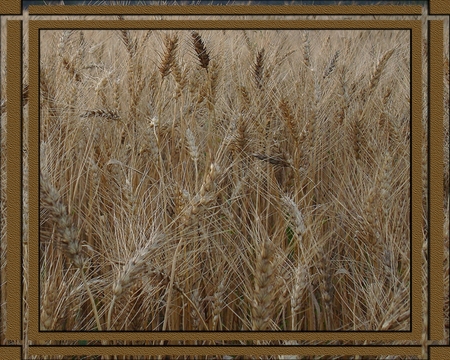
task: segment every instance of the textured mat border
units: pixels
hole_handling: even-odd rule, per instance
[[[32,341],[61,340],[85,340],[86,332],[39,332],[39,289],[38,285],[39,263],[39,130],[38,76],[39,72],[39,31],[45,29],[200,29],[357,29],[402,29],[411,31],[412,71],[412,95],[411,99],[412,121],[411,159],[412,229],[412,242],[411,261],[414,265],[411,270],[412,278],[411,295],[412,332],[297,332],[293,333],[283,332],[191,332],[170,332],[158,333],[138,332],[128,333],[124,332],[110,333],[106,332],[91,334],[97,340],[173,340],[192,339],[225,340],[300,340],[322,341],[337,340],[384,341],[402,340],[419,341],[421,334],[421,251],[422,247],[421,228],[421,135],[422,83],[422,63],[421,54],[422,30],[421,22],[417,20],[373,20],[369,22],[358,20],[342,20],[338,21],[318,20],[164,20],[157,21],[147,20],[75,20],[71,21],[53,20],[30,20],[29,27],[30,52],[29,59],[29,183],[29,241],[30,267],[29,302],[30,306],[29,337]]]
[[[433,190],[443,182],[438,183],[438,179],[433,178],[432,174],[435,174],[442,179],[442,174],[438,174],[439,167],[442,162],[442,154],[441,150],[443,145],[441,141],[442,137],[442,129],[443,113],[442,102],[439,101],[438,95],[443,86],[442,78],[438,68],[439,62],[443,55],[443,45],[442,40],[443,30],[438,23],[442,23],[442,21],[430,21],[430,35],[429,39],[430,61],[429,94],[434,96],[430,96],[430,118],[429,131],[430,141],[429,164],[430,175],[429,179],[430,193],[430,210],[433,209],[431,204],[440,204],[439,209],[441,209],[442,197],[441,191],[437,192]],[[428,335],[430,340],[443,340],[448,344],[448,339],[443,339],[443,314],[441,305],[443,302],[443,294],[444,290],[443,286],[442,269],[442,262],[439,261],[442,259],[443,242],[440,224],[442,224],[442,213],[439,211],[430,211],[430,223],[432,228],[436,227],[434,234],[432,229],[430,233],[430,253],[429,276],[430,285],[429,290],[429,333]],[[47,354],[75,354],[79,353],[80,347],[69,347],[49,346],[44,348],[48,350],[42,350],[43,347],[32,346],[30,349],[30,355]],[[343,347],[329,346],[331,347],[310,347],[301,347],[313,352],[308,353],[310,354],[332,354],[327,351],[322,351],[323,348],[340,350],[335,352],[331,351],[335,354],[342,354],[347,353],[347,349],[351,349],[351,354],[359,353],[362,355],[367,353],[365,352],[360,352],[358,347],[347,346]],[[429,3],[430,14],[435,15],[447,15],[450,13],[449,6],[450,4],[445,0],[430,0]],[[8,334],[8,338],[17,339],[17,338],[14,334],[21,334],[21,316],[19,319],[15,318],[8,322]],[[387,354],[386,352],[389,348],[389,354],[395,354],[399,355],[403,354],[403,348],[414,349],[415,354],[418,351],[416,346],[408,347],[403,346],[397,347],[387,346],[389,347],[382,347],[375,352],[378,354]],[[18,278],[20,281],[21,273],[21,265],[17,266],[14,264],[8,268],[7,280],[9,279],[8,283],[11,283],[13,278],[19,276]],[[429,356],[439,358],[439,354],[447,353],[450,348],[446,346],[434,346],[429,348]],[[353,340],[358,340],[353,336],[360,333],[347,333],[338,332],[334,333],[327,333],[333,335],[329,340],[339,338],[339,340],[344,340],[341,335],[344,335],[344,338],[350,338]],[[20,1],[6,0],[8,1],[0,3],[0,14],[12,14],[11,10],[5,10],[4,3],[13,4],[20,4]],[[337,7],[328,7],[328,11],[321,14],[325,15],[331,15],[342,14],[341,7],[335,6]],[[355,12],[344,12],[347,14],[353,14],[374,15],[370,12],[361,11],[362,6],[355,6]],[[185,347],[180,348],[181,352],[177,351],[171,347],[166,347],[164,353],[167,353],[173,351],[178,354],[186,355]],[[198,333],[183,333],[185,332],[177,334],[188,335],[188,338],[193,338],[198,339]],[[21,97],[18,92],[14,97],[15,98],[9,97],[11,103],[18,101],[20,102]],[[279,347],[271,347],[265,349],[263,353],[266,354],[273,350],[279,353]],[[14,208],[15,204],[10,203],[10,196],[15,196],[14,191],[8,190],[8,201]],[[11,299],[18,300],[17,304],[21,303],[21,298],[16,294],[11,294]],[[7,348],[3,347],[0,350],[0,357],[4,358],[3,355],[3,351],[17,348],[9,347]],[[183,7],[184,9],[183,13],[187,15],[199,15],[199,13],[195,13],[195,11],[186,13],[186,7]],[[374,350],[371,346],[367,347],[360,347],[368,350],[371,354],[375,355]],[[122,347],[111,347],[117,350],[116,354],[122,353],[124,348]],[[289,333],[279,333],[283,335],[281,339],[290,339]],[[384,15],[392,15],[392,13],[377,10],[375,10]],[[16,240],[10,236],[8,239],[8,243],[13,242],[17,244]],[[320,333],[306,333],[313,336],[314,340],[319,340],[313,334],[319,335]],[[413,90],[420,93],[421,85],[416,89],[413,84]],[[410,15],[417,15],[417,10],[407,13]],[[273,335],[279,335],[277,334],[272,333],[268,334],[270,339],[274,339]],[[211,351],[206,348],[203,350],[199,352],[205,355],[205,351]],[[262,335],[266,338],[265,333],[255,333],[255,335]],[[249,335],[244,333],[236,333],[240,339],[242,334]],[[93,348],[89,348],[95,353],[99,349]],[[192,352],[190,350],[188,354],[197,354],[196,350]],[[135,353],[132,347],[131,352],[126,351],[127,354]],[[141,351],[141,347],[135,348],[140,354]],[[340,8],[335,12],[329,8]],[[243,354],[250,354],[246,351],[239,351]],[[146,347],[142,347],[145,354],[150,354],[145,351]],[[214,348],[213,353],[217,353],[218,348]],[[83,353],[85,354],[86,347],[83,347]],[[255,355],[260,352],[259,350],[255,350]],[[16,6],[15,14],[19,14]],[[247,13],[253,14],[253,9]],[[402,10],[400,13],[404,14],[407,12]],[[420,50],[420,43],[417,43],[417,46]],[[8,297],[8,304],[12,303]],[[120,332],[118,337],[114,336],[116,339],[120,338]],[[52,336],[51,340],[58,340]],[[396,340],[390,336],[389,340]],[[277,13],[273,12],[270,14],[278,15]],[[16,47],[20,42],[20,41],[15,43]],[[11,219],[9,213],[8,211],[8,219]],[[48,333],[46,334],[57,335],[54,333]],[[138,339],[134,336],[133,336],[134,341]],[[86,333],[74,333],[82,335]],[[404,6],[401,8],[412,8]],[[140,333],[133,333],[132,335],[136,335]],[[15,146],[8,143],[8,146]],[[82,13],[77,10],[77,14]],[[125,12],[126,16],[130,12]],[[231,13],[228,15],[237,15],[232,13]],[[417,299],[419,300],[421,296],[419,295]],[[154,335],[163,335],[161,334],[151,334]],[[287,354],[291,352],[288,352],[282,351]],[[251,6],[251,8],[257,8],[255,5],[255,7]],[[365,333],[361,333],[364,335],[369,335]],[[38,163],[34,164],[39,168],[38,167]],[[74,9],[80,7],[72,7]],[[20,60],[16,63],[20,64]],[[14,103],[10,106],[14,107]],[[16,306],[20,309],[20,305]],[[166,338],[162,337],[158,336],[158,338]],[[100,351],[100,353],[104,353],[104,351]],[[414,338],[417,342],[417,337]],[[413,48],[414,46],[414,39],[413,41]],[[413,80],[414,78],[414,71],[413,73]],[[389,333],[390,335],[395,335],[391,333]],[[438,72],[436,74],[436,68]],[[420,108],[422,106],[418,104]],[[181,337],[186,338],[186,336]]]

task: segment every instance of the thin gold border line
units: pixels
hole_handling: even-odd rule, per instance
[[[355,5],[341,6],[319,5],[257,5],[253,6],[243,5],[230,5],[222,6],[200,5],[183,6],[175,5],[133,6],[85,6],[87,5],[73,6],[57,5],[51,6],[29,5],[29,15],[119,15],[117,14],[126,15],[421,15],[422,11],[422,6],[370,5]]]
[[[60,346],[30,346],[29,351],[29,355],[39,356],[48,355],[46,356],[55,355],[78,356],[89,354],[126,356],[127,355],[142,356],[169,355],[173,356],[200,355],[236,355],[257,356],[274,354],[307,356],[312,354],[317,355],[329,356],[344,355],[367,355],[371,356],[382,355],[417,356],[422,352],[420,346],[388,346],[384,347],[378,346],[350,346],[346,347],[334,346],[224,346],[199,346],[190,348],[183,346],[165,346],[165,348],[149,346],[135,346],[131,347],[109,346],[80,347]]]
[[[22,241],[21,237],[22,231],[21,211],[22,207],[22,139],[22,108],[21,104],[22,86],[22,23],[18,20],[9,20],[7,24],[7,123],[7,208],[6,213],[7,217],[6,236],[7,241],[6,268],[7,316],[6,339],[17,341],[21,339],[21,323],[22,317],[21,302],[21,294],[22,274],[21,270],[22,258]]]
[[[443,202],[443,191],[442,187],[444,171],[443,162],[443,123],[444,119],[443,96],[444,76],[443,71],[444,57],[444,47],[443,20],[431,20],[429,24],[429,64],[430,68],[429,77],[429,150],[428,154],[429,176],[429,272],[429,340],[444,340],[444,320],[443,316],[444,306],[444,293],[443,289],[444,283],[443,265],[444,261],[443,227],[444,223]]]
[[[290,20],[264,21],[260,20],[224,21],[215,20],[205,21],[132,21],[128,20],[118,21],[93,21],[78,21],[53,21],[29,20],[29,31],[30,50],[29,59],[29,88],[30,92],[29,109],[29,170],[30,180],[29,184],[30,284],[37,285],[39,270],[39,188],[39,92],[39,29],[89,29],[139,29],[146,28],[171,29],[175,28],[184,29],[194,28],[199,29],[278,29],[282,28],[297,29],[378,29],[382,28],[411,30],[412,42],[412,104],[412,159],[412,178],[411,209],[412,213],[411,284],[411,331],[385,332],[265,332],[261,333],[244,332],[190,332],[163,332],[99,333],[99,339],[110,340],[121,340],[129,338],[133,340],[188,340],[201,338],[207,340],[234,340],[238,339],[261,340],[306,340],[319,341],[336,340],[336,336],[343,341],[387,340],[392,341],[399,340],[420,341],[422,324],[421,319],[422,310],[421,301],[421,251],[422,247],[421,224],[422,215],[421,198],[421,154],[422,64],[421,54],[422,42],[422,28],[420,20],[390,21],[386,20],[362,21],[344,21]],[[43,341],[48,340],[86,340],[86,335],[92,338],[93,332],[40,332],[38,320],[39,316],[39,289],[35,286],[29,286],[30,302],[30,323],[29,328],[31,340]]]
[[[423,100],[422,95],[422,27],[417,26],[412,28],[411,41],[411,115],[411,200],[411,234],[412,238],[411,249],[411,292],[412,332],[421,336],[422,328],[422,322],[419,318],[423,313],[422,300],[422,269],[423,265],[422,252],[422,245],[424,240],[422,236],[422,165],[422,104]]]
[[[411,291],[411,310],[413,315],[412,328],[413,332],[420,334],[422,331],[422,321],[414,321],[414,314],[422,315],[424,310],[422,306],[422,268],[423,264],[422,253],[422,245],[424,241],[422,234],[422,165],[422,104],[423,100],[422,95],[422,26],[413,28],[411,36],[411,52],[412,56],[411,63],[411,69],[412,73],[411,82],[411,174],[411,230],[412,234],[411,255],[411,278],[412,282]]]

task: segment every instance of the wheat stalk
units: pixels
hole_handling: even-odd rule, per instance
[[[74,266],[80,270],[80,274],[84,285],[89,296],[94,313],[95,319],[97,323],[97,328],[100,332],[102,328],[94,299],[85,275],[84,267],[85,259],[83,252],[83,245],[78,236],[78,230],[61,199],[59,192],[54,188],[45,172],[41,171],[40,177],[41,193],[42,195],[41,200],[44,207],[51,211],[53,218],[56,223],[59,236],[60,237],[59,246],[63,254],[71,261]],[[41,153],[41,159],[45,158],[45,153]],[[44,151],[42,147],[41,152]]]
[[[146,246],[137,250],[134,254],[126,263],[118,273],[115,281],[112,287],[113,297],[110,303],[107,318],[107,330],[111,330],[111,317],[114,306],[117,300],[124,295],[127,289],[129,289],[138,278],[142,278],[144,275],[148,274],[149,270],[150,257],[154,251],[162,246],[164,237],[158,234],[153,237],[154,238],[149,240]],[[154,272],[154,268],[150,268]]]

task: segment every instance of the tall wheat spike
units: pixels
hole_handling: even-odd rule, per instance
[[[200,66],[205,69],[208,70],[208,66],[210,61],[210,58],[209,53],[206,48],[202,38],[198,32],[194,31],[192,33],[192,37],[195,50],[198,58],[200,62]]]

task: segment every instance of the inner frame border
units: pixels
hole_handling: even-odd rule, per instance
[[[189,20],[185,21],[175,20],[67,20],[29,20],[29,27],[29,155],[29,267],[29,340],[34,341],[71,340],[86,340],[86,333],[91,337],[97,332],[43,332],[39,330],[39,165],[39,40],[40,30],[78,29],[100,30],[105,29],[241,29],[350,29],[410,30],[411,43],[411,173],[411,295],[411,331],[380,332],[374,331],[355,331],[263,332],[242,332],[238,331],[216,332],[196,332],[192,331],[178,332],[99,332],[99,337],[92,340],[122,340],[126,341],[147,340],[221,340],[225,341],[240,340],[259,340],[263,341],[278,340],[321,341],[393,341],[404,340],[420,343],[422,332],[422,278],[421,274],[422,260],[422,203],[421,160],[422,144],[421,140],[422,124],[422,25],[420,20],[373,20],[369,21],[355,20]]]

